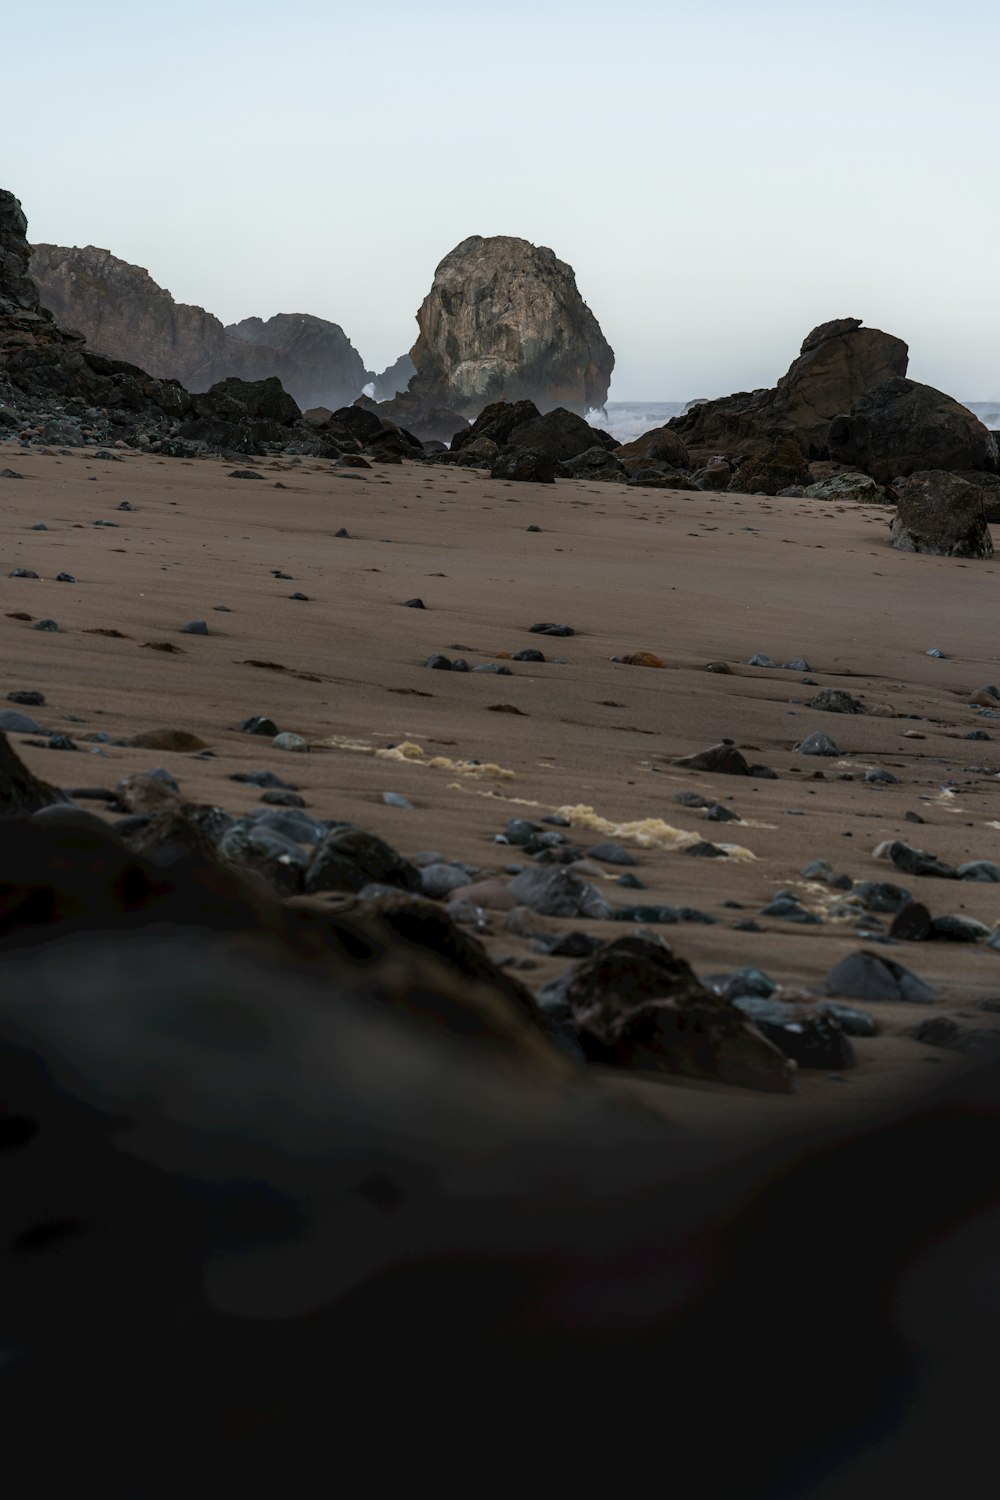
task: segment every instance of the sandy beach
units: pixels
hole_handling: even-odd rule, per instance
[[[995,746],[966,736],[989,726],[965,700],[999,675],[992,620],[997,565],[904,554],[889,548],[887,508],[580,483],[506,485],[473,471],[408,462],[347,471],[316,460],[254,460],[259,479],[233,479],[231,461],[20,451],[9,444],[5,459],[23,478],[2,481],[4,543],[3,679],[6,690],[41,690],[38,724],[73,736],[76,755],[10,739],[34,773],[61,787],[114,786],[126,772],[166,766],[188,797],[241,814],[257,804],[258,789],[232,781],[232,773],[267,767],[298,786],[312,815],[355,821],[409,855],[430,849],[505,880],[520,851],[494,841],[511,817],[562,813],[583,846],[617,838],[636,856],[642,894],[618,887],[619,869],[588,860],[589,877],[615,906],[635,901],[691,906],[719,920],[657,928],[704,978],[754,964],[783,985],[817,991],[837,960],[863,946],[853,919],[828,916],[843,894],[799,873],[819,857],[856,880],[900,880],[933,912],[998,921],[1000,893],[993,883],[903,877],[872,853],[884,840],[903,839],[953,864],[995,856],[1000,810]],[[855,1116],[935,1081],[963,1060],[905,1035],[931,1008],[887,1002],[873,1007],[881,1035],[854,1041],[859,1067],[842,1075],[800,1069],[796,1094],[779,1096],[682,1079],[630,1084],[678,1124],[713,1130]],[[984,944],[924,941],[884,949],[936,988],[940,1011],[991,1026],[977,1002],[1000,997],[1000,957]],[[568,966],[505,928],[506,911],[494,909],[479,935],[533,990]],[[727,736],[777,779],[706,775],[672,763]],[[163,728],[193,732],[211,751],[182,755],[113,743]],[[805,678],[861,696],[869,713],[845,716],[809,709]],[[238,726],[257,713],[308,739],[309,754],[285,754]],[[823,922],[808,927],[758,914],[778,890],[792,890]],[[433,652],[511,666],[511,676],[426,670]],[[714,823],[674,799],[689,790],[726,804],[742,821]],[[831,735],[842,754],[814,759],[793,748],[813,730]],[[736,848],[725,858],[689,857],[691,836]],[[575,634],[557,639],[529,633],[535,622],[569,623]],[[621,924],[536,922],[619,937]],[[656,653],[661,670],[611,661],[634,652]],[[541,647],[545,663],[506,661],[525,647]],[[895,785],[865,782],[874,767],[893,773]],[[746,665],[755,652],[769,655],[778,668]],[[413,807],[385,806],[384,792],[401,794]],[[194,619],[207,622],[208,636],[181,632]],[[47,616],[59,632],[30,628]],[[809,672],[779,665],[804,658]],[[6,576],[22,566],[38,579]]]

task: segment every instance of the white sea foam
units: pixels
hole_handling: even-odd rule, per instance
[[[667,422],[671,417],[681,414],[686,407],[683,401],[646,403],[634,402],[609,402],[604,410],[594,409],[588,411],[586,419],[591,426],[604,429],[621,442],[626,443]]]

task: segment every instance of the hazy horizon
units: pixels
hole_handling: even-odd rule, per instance
[[[511,0],[501,17],[434,0],[417,11],[390,0],[363,17],[354,7],[289,0],[279,16],[259,2],[133,6],[98,0],[87,9],[52,0],[44,34],[45,110],[37,109],[37,73],[4,80],[8,118],[31,123],[5,144],[0,181],[22,200],[33,242],[100,246],[145,269],[179,301],[201,305],[225,321],[305,311],[339,322],[371,370],[387,367],[416,339],[415,314],[442,256],[470,234],[513,234],[549,246],[575,269],[579,288],[617,354],[611,401],[679,401],[774,384],[815,324],[852,315],[909,343],[911,376],[967,400],[1000,400],[1000,309],[992,295],[995,212],[989,187],[989,148],[998,136],[994,84],[1000,18],[965,0],[949,8],[875,0],[806,16],[788,0],[765,0],[751,11],[728,0],[707,0],[700,8],[625,0],[611,14],[588,0],[542,6]],[[38,50],[37,26],[24,15],[7,23],[12,56]]]

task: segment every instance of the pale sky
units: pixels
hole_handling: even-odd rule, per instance
[[[100,246],[144,267],[179,300],[200,304],[227,321],[282,312],[309,312],[340,322],[370,368],[383,368],[415,341],[415,314],[441,257],[469,234],[513,234],[550,247],[570,265],[617,358],[611,400],[680,400],[775,383],[814,324],[853,315],[910,343],[910,375],[966,399],[1000,398],[1000,305],[996,293],[1000,232],[999,4],[994,0],[843,0],[838,6],[806,0],[576,0],[509,0],[490,6],[441,0],[347,0],[49,0],[6,15],[0,183],[22,199],[33,241]]]

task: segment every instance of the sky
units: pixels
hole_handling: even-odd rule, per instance
[[[851,315],[908,341],[911,375],[963,399],[1000,399],[1000,344],[997,59],[1000,54],[1000,5],[982,0],[840,0],[655,0],[506,0],[502,7],[438,0],[385,0],[364,7],[339,0],[52,0],[6,15],[0,181],[22,200],[33,241],[100,246],[144,268],[178,300],[202,305],[226,321],[304,311],[340,322],[370,369],[382,369],[415,341],[415,314],[441,257],[468,235],[513,234],[550,247],[575,269],[579,288],[617,354],[611,400],[685,400],[774,384],[813,325]]]

